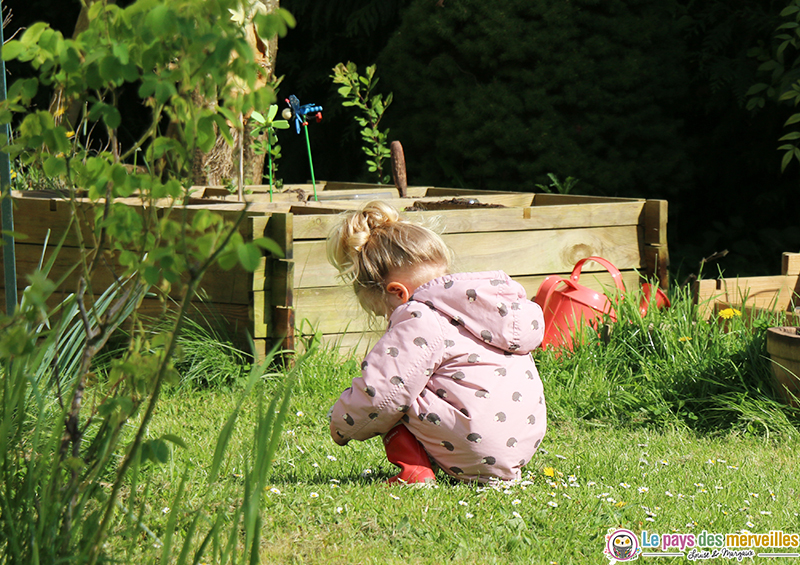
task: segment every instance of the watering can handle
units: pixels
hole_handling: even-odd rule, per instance
[[[543,281],[534,298],[534,302],[538,304],[542,309],[544,311],[553,292],[558,284],[563,283],[574,289],[575,285],[571,280],[562,278],[556,275],[549,276]]]
[[[570,280],[577,283],[579,279],[583,265],[588,261],[593,261],[606,268],[611,275],[617,289],[623,294],[626,292],[620,271],[611,263],[607,260],[603,258],[595,256],[591,256],[580,260],[576,263],[570,276]]]

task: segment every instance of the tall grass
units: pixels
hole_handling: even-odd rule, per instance
[[[769,360],[765,350],[766,328],[775,320],[767,313],[746,320],[732,311],[729,318],[702,320],[686,289],[677,289],[673,295],[671,308],[660,310],[651,307],[643,318],[638,314],[637,296],[626,297],[617,307],[618,322],[609,323],[607,332],[582,332],[583,343],[571,354],[558,354],[552,351],[538,353],[537,360],[545,383],[551,418],[566,420],[596,420],[616,425],[651,426],[680,426],[704,433],[724,433],[732,430],[755,435],[795,434],[799,412],[780,402],[771,385]]]
[[[752,325],[736,315],[729,320],[701,318],[688,296],[674,292],[672,308],[639,316],[635,297],[617,307],[618,319],[602,337],[589,331],[573,353],[536,352],[550,414],[549,430],[538,453],[523,471],[522,482],[495,485],[463,484],[440,475],[437,488],[392,488],[383,482],[397,471],[387,462],[380,441],[352,442],[342,449],[330,441],[327,410],[359,371],[360,358],[326,350],[309,357],[297,373],[293,398],[285,411],[286,423],[263,494],[261,562],[269,563],[345,564],[458,563],[607,564],[602,552],[605,532],[611,527],[665,533],[797,531],[800,524],[795,501],[800,485],[796,475],[797,413],[778,402],[768,382],[768,367],[764,351],[764,318]],[[232,392],[213,387],[170,398],[170,408],[152,422],[154,435],[181,429],[188,439],[186,448],[175,449],[173,462],[151,469],[150,505],[165,507],[184,471],[193,483],[203,482],[211,457],[206,438],[213,437],[224,424]],[[223,508],[242,482],[242,469],[251,453],[245,435],[234,433],[211,494],[187,494],[191,507]],[[264,377],[242,407],[242,421],[250,421],[258,413],[257,397],[273,395],[283,378],[276,374]],[[148,526],[159,533],[167,529],[167,518],[154,516]],[[139,544],[140,562],[150,550]]]

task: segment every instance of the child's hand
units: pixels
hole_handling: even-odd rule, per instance
[[[345,446],[350,440],[341,436],[338,431],[334,427],[331,421],[330,428],[330,432],[332,439],[333,437],[334,442],[341,446]]]

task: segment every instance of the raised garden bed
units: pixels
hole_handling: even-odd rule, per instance
[[[624,199],[545,194],[484,192],[438,187],[408,187],[408,198],[401,198],[394,186],[335,183],[316,183],[316,201],[312,185],[294,185],[271,195],[267,186],[247,187],[248,217],[241,227],[245,239],[267,236],[278,242],[285,251],[285,258],[265,257],[255,274],[240,270],[211,272],[205,277],[193,315],[219,320],[243,343],[245,332],[253,336],[260,354],[281,339],[289,349],[302,344],[302,339],[320,331],[325,343],[364,350],[379,336],[371,330],[370,319],[360,310],[351,289],[340,284],[326,258],[325,240],[340,211],[355,209],[369,200],[384,200],[403,210],[417,202],[435,209],[407,213],[412,218],[435,225],[456,254],[455,271],[503,270],[520,281],[532,299],[542,280],[549,274],[567,275],[578,260],[591,255],[603,256],[619,268],[629,289],[638,285],[640,276],[659,279],[664,286],[667,282],[668,251],[666,242],[667,202],[662,200]],[[51,228],[51,242],[60,238],[69,220],[69,205],[57,194],[14,194],[17,231],[28,236],[17,244],[17,270],[20,289],[25,286],[25,276],[38,265],[47,228]],[[244,207],[223,187],[197,187],[190,208],[207,208],[233,215]],[[595,264],[588,265],[580,282],[600,290],[612,284],[609,275]],[[69,236],[55,266],[54,280],[73,266],[77,243]],[[109,257],[107,272],[98,273],[92,285],[98,295],[113,281],[114,257]],[[145,299],[144,312],[160,313],[162,305],[157,299]],[[63,294],[76,289],[75,275],[67,279],[60,290]]]
[[[704,317],[718,316],[721,311],[727,308],[736,308],[747,321],[764,312],[780,313],[780,323],[789,326],[800,326],[800,274],[800,253],[786,253],[782,254],[782,267],[780,275],[773,276],[709,279],[700,280],[693,283],[693,296]]]

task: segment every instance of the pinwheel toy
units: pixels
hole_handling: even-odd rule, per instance
[[[314,192],[314,201],[318,200],[314,175],[314,171],[309,138],[307,116],[313,114],[317,122],[321,121],[322,117],[322,107],[314,104],[309,104],[301,105],[299,99],[294,95],[290,95],[286,100],[290,107],[283,110],[282,116],[287,120],[294,118],[296,132],[300,134],[301,124],[304,128],[307,145],[311,175],[312,184]]]

